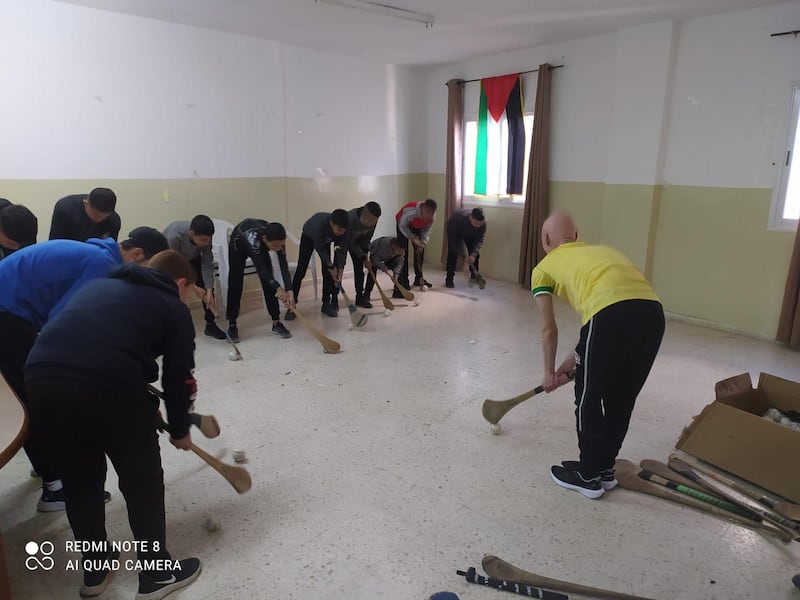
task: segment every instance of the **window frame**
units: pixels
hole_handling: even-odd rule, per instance
[[[518,209],[524,209],[525,206],[524,195],[522,201],[515,201],[512,196],[506,196],[495,198],[490,198],[471,195],[462,192],[462,204],[466,207],[498,207]],[[466,164],[466,137],[467,123],[471,121],[477,122],[478,118],[477,112],[464,115],[462,126],[462,131],[464,131],[464,137],[462,151],[462,161],[461,184],[463,189],[467,165]],[[532,119],[535,113],[529,111],[523,111],[523,118],[530,116]],[[530,144],[532,147],[532,127],[530,132],[531,138]],[[474,164],[470,167],[474,170]],[[528,132],[526,128],[526,136]],[[525,168],[527,171],[527,164]],[[529,162],[529,156],[527,158]]]
[[[798,219],[788,219],[783,217],[786,200],[786,196],[792,165],[800,170],[800,158],[792,151],[797,144],[798,130],[800,123],[800,81],[796,81],[791,84],[788,115],[787,121],[788,125],[785,130],[784,143],[782,147],[778,184],[773,188],[768,229],[775,231],[795,231],[798,227]]]

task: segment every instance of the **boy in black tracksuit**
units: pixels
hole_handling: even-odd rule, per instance
[[[463,209],[455,211],[447,222],[447,234],[448,250],[446,262],[446,288],[454,288],[453,280],[457,262],[459,257],[463,258],[468,265],[471,274],[470,281],[478,283],[482,290],[485,286],[485,281],[479,272],[480,251],[484,242],[486,231],[486,219],[482,208],[478,207],[471,209]]]
[[[396,279],[401,272],[405,255],[405,249],[401,241],[396,237],[385,236],[374,240],[370,245],[370,253],[369,257],[375,274],[379,271],[390,274]],[[368,277],[364,289],[364,299],[369,302],[374,283],[372,277]]]
[[[106,188],[95,188],[88,194],[76,194],[61,198],[55,205],[52,218],[49,239],[71,239],[77,241],[85,241],[90,238],[109,238],[117,240],[121,227],[121,221],[119,216],[115,211],[117,198],[113,190]]]
[[[331,213],[319,212],[307,220],[303,227],[300,244],[298,262],[293,281],[293,286],[295,301],[299,300],[299,293],[302,281],[305,276],[312,253],[316,251],[322,262],[322,271],[323,283],[321,312],[331,317],[338,316],[338,289],[347,254],[349,218],[347,211],[338,208]],[[289,311],[286,315],[287,320],[294,319],[294,313]],[[330,246],[334,245],[334,255],[332,260]]]
[[[283,339],[290,338],[291,334],[280,320],[279,299],[287,306],[287,320],[289,316],[289,311],[295,307],[295,295],[291,288],[286,287],[291,283],[285,249],[286,231],[282,224],[263,220],[248,218],[237,224],[233,230],[229,244],[229,277],[228,282],[227,317],[229,324],[228,334],[235,343],[239,341],[237,319],[239,315],[245,264],[248,257],[252,260],[260,280],[267,309],[273,321],[272,332]],[[281,274],[273,273],[272,262],[269,255],[270,250],[277,253]]]
[[[169,249],[151,259],[151,269],[129,264],[119,267],[109,278],[95,279],[80,289],[56,317],[43,328],[30,353],[25,368],[31,417],[45,431],[52,456],[57,461],[64,488],[67,514],[76,540],[104,543],[107,539],[102,491],[106,475],[106,454],[118,472],[120,489],[126,500],[130,525],[136,540],[148,545],[137,553],[140,561],[149,561],[139,576],[139,596],[171,591],[190,584],[200,573],[200,562],[194,558],[173,562],[165,546],[166,536],[163,474],[155,424],[156,412],[145,386],[158,378],[157,357],[163,356],[162,384],[173,445],[187,451],[191,446],[189,413],[192,409],[196,385],[193,375],[194,327],[186,302],[193,292],[193,273],[186,259]],[[96,596],[106,588],[110,572],[99,566],[99,570],[85,570],[81,596]],[[96,551],[83,552],[83,560],[98,561],[117,557],[109,546]]]
[[[381,214],[381,206],[376,202],[372,201],[367,203],[362,207],[351,209],[348,213],[349,220],[348,235],[348,247],[353,266],[356,295],[355,304],[365,308],[373,308],[369,300],[369,295],[364,296],[365,266],[370,267],[368,255],[371,241],[379,218]]]

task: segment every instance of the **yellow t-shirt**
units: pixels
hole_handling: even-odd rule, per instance
[[[581,315],[583,325],[604,308],[621,301],[638,299],[659,301],[658,297],[650,284],[639,271],[624,255],[612,248],[598,245],[591,245],[581,242],[564,243],[552,251],[536,265],[532,272],[531,289],[534,296],[544,293],[557,295],[571,305]]]

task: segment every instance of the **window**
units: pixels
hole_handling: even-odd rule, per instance
[[[492,202],[514,204],[524,204],[528,173],[528,167],[533,126],[533,114],[527,114],[523,117],[525,128],[525,142],[523,188],[521,195],[507,195],[506,190],[508,154],[508,126],[506,120],[502,118],[501,123],[494,123],[490,116],[489,121],[493,123],[494,127],[489,126],[487,149],[487,155],[486,196],[475,196],[474,191],[475,169],[477,138],[477,122],[475,118],[466,121],[464,132],[463,196],[467,201],[471,200],[477,203]]]
[[[791,109],[787,134],[786,146],[782,155],[781,175],[779,183],[773,194],[770,227],[774,229],[786,229],[793,230],[797,228],[800,217],[800,118],[800,82],[793,85]]]

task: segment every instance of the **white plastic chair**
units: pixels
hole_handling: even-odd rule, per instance
[[[229,258],[229,242],[234,226],[229,222],[218,219],[212,219],[215,228],[215,232],[212,239],[212,250],[214,257],[220,294],[216,298],[222,314],[227,301],[228,279],[230,267]],[[288,289],[287,286],[291,286],[291,282],[283,282],[276,252],[269,252],[273,270],[277,281],[283,285],[284,289]],[[314,299],[318,300],[316,263],[315,256],[312,255],[309,265],[311,272],[314,289]],[[258,273],[249,256],[245,263],[244,276]],[[297,267],[297,261],[288,263],[292,277]],[[299,246],[299,241],[294,236],[287,232],[288,239]],[[262,294],[262,301],[265,303]]]

